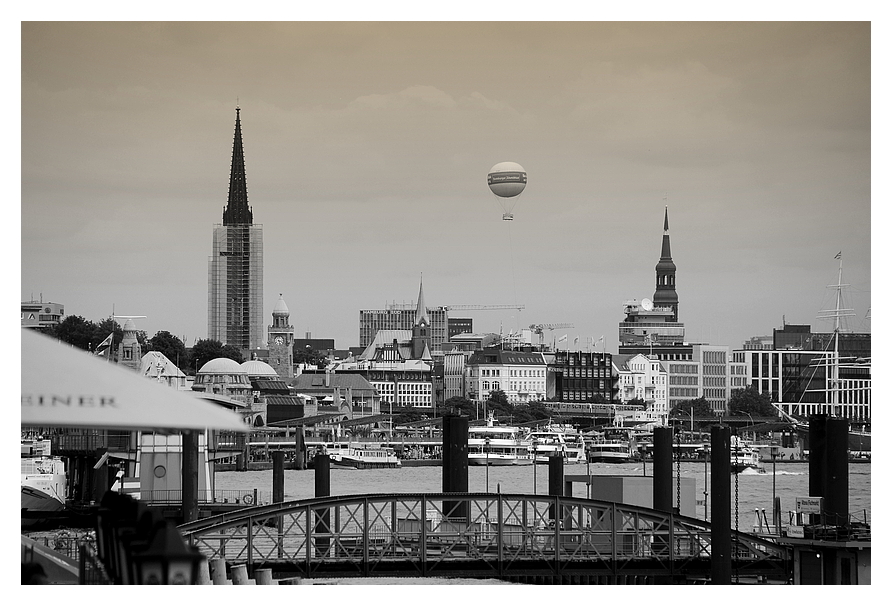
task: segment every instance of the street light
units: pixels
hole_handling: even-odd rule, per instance
[[[536,475],[537,459],[537,450],[538,440],[535,436],[532,440],[531,445],[533,450],[532,459],[533,470],[534,480],[534,495],[538,494],[537,493],[537,479]]]
[[[485,461],[486,483],[486,492],[489,493],[489,453],[491,440],[487,436],[484,441],[485,455]]]

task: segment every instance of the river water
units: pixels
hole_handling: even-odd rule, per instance
[[[755,518],[754,509],[765,509],[770,520],[774,495],[780,497],[785,522],[789,511],[794,510],[796,497],[808,496],[808,463],[764,462],[765,474],[746,469],[731,485],[732,521],[734,525],[736,494],[738,522],[741,532],[751,529]],[[442,492],[442,470],[439,466],[357,470],[332,466],[330,472],[331,495],[386,493]],[[490,467],[488,477],[490,492],[533,494],[534,490],[539,494],[548,494],[548,465],[527,466]],[[851,463],[849,467],[849,511],[854,521],[870,521],[871,493],[871,463]],[[221,472],[216,473],[216,489],[221,490],[258,490],[260,503],[271,501],[272,490],[272,470],[265,471]],[[285,501],[314,498],[315,471],[309,470],[285,470]],[[650,461],[644,466],[639,462],[622,464],[591,463],[589,467],[593,475],[652,475],[653,469]],[[687,462],[680,465],[680,473],[683,478],[693,477],[696,482],[696,499],[703,500],[704,487],[709,488],[711,467],[703,463]],[[468,466],[469,492],[486,492],[487,473],[485,466]],[[586,474],[586,463],[563,466],[565,476]],[[586,497],[586,484],[574,483],[573,497]],[[704,508],[702,502],[697,508],[696,518],[704,519]],[[711,505],[707,496],[706,519],[710,519]]]

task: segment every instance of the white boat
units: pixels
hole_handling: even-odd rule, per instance
[[[400,468],[401,464],[393,448],[375,443],[345,442],[335,442],[322,445],[323,452],[329,455],[331,463],[338,466],[359,469],[386,468]]]
[[[524,437],[524,431],[520,427],[498,425],[490,415],[485,426],[472,426],[468,428],[468,465],[508,466],[513,465],[528,465],[533,463],[529,448],[531,443]]]
[[[531,449],[536,463],[547,463],[551,456],[559,455],[564,457],[567,464],[585,463],[585,444],[581,434],[571,427],[560,426],[549,424],[542,429],[531,431],[526,437],[531,443]]]
[[[624,428],[608,427],[601,431],[595,432],[587,442],[588,462],[623,463],[638,459],[638,452],[635,440],[630,437],[630,431]]]
[[[764,471],[759,450],[753,447],[745,441],[732,434],[730,451],[731,467],[732,473],[739,473],[747,469],[753,469],[760,472]]]
[[[65,463],[61,458],[51,456],[50,440],[37,440],[21,439],[21,472],[22,514],[21,523],[22,527],[36,526],[48,518],[42,514],[51,514],[64,508],[66,496],[66,474]]]

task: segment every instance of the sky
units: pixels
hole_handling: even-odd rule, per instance
[[[572,323],[547,337],[579,338],[578,349],[604,335],[606,351],[616,351],[624,301],[653,297],[667,205],[679,307],[687,341],[742,348],[743,341],[787,324],[811,324],[816,332],[833,330],[820,312],[834,307],[841,251],[848,330],[871,330],[871,24],[865,22],[23,22],[21,26],[21,298],[64,303],[66,313],[98,322],[111,314],[147,316],[136,324],[150,336],[163,329],[191,344],[207,335],[208,257],[227,197],[236,105],[240,106],[249,201],[264,237],[264,326],[281,292],[298,337],[333,338],[338,349],[359,345],[359,311],[415,301],[422,275],[426,305],[523,305],[523,310],[457,311],[452,316],[473,318],[476,332],[507,332],[533,324]],[[514,221],[502,221],[503,209],[485,182],[490,167],[508,160],[526,169],[529,184],[513,205]]]

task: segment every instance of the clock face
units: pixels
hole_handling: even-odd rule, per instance
[[[276,344],[281,345],[284,343],[284,338],[280,336],[277,336],[274,340]]]

